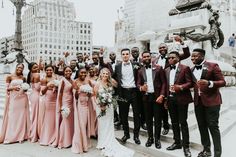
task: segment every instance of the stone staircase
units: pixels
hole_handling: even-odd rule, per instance
[[[5,92],[6,88],[5,77],[7,75],[1,74],[0,75],[0,118],[2,118],[4,112],[5,100]]]
[[[221,89],[223,103],[221,107],[220,114],[219,126],[220,128],[222,140],[223,142],[224,137],[233,132],[229,132],[236,126],[236,118],[235,120],[236,112],[236,101],[235,103],[236,97],[235,99],[236,88],[234,87],[226,87]],[[168,151],[165,149],[173,143],[173,133],[171,129],[170,129],[169,133],[165,136],[161,135],[161,139],[162,149],[156,149],[153,144],[150,148],[145,147],[145,144],[147,140],[147,131],[141,128],[140,131],[140,135],[141,145],[139,146],[136,145],[133,140],[133,136],[131,134],[131,140],[130,138],[127,142],[127,146],[132,148],[135,149],[142,149],[142,151],[153,156],[157,156],[157,151],[158,153],[163,152],[162,156],[171,156],[180,157],[184,156],[183,152],[182,150]],[[192,156],[197,156],[197,155],[202,149],[199,132],[194,110],[194,106],[193,103],[189,105],[188,117],[188,121],[190,137],[190,147],[192,154]],[[129,122],[130,132],[132,132],[134,127],[132,110],[130,107],[129,118]],[[117,136],[119,140],[123,135],[123,131],[119,130],[120,131],[116,131],[116,136]],[[170,120],[169,118],[169,122],[170,124]]]

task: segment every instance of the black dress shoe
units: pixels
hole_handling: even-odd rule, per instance
[[[183,147],[179,144],[173,143],[173,144],[165,149],[170,150],[181,149]]]
[[[163,135],[167,135],[169,131],[169,129],[163,129],[162,134]]]
[[[155,146],[157,149],[161,149],[161,145],[160,140],[155,140]]]
[[[197,157],[210,157],[212,155],[211,152],[212,151],[208,151],[204,150],[200,152]]]
[[[146,123],[143,123],[143,125],[141,125],[142,129],[147,130],[147,126]]]
[[[134,142],[139,145],[140,143],[141,145],[140,139],[138,137],[134,137]]]
[[[121,139],[122,144],[123,143],[127,143],[125,142],[131,137],[127,135],[124,135]]]
[[[191,153],[189,148],[185,148],[183,149],[185,157],[191,157]]]
[[[148,139],[145,145],[146,147],[150,147],[154,142],[154,139],[152,138],[148,138]]]

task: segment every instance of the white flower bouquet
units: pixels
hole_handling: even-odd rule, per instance
[[[127,101],[123,99],[118,97],[119,96],[113,96],[114,91],[112,87],[109,87],[109,88],[101,90],[102,91],[98,92],[97,98],[98,102],[98,105],[100,105],[101,110],[98,116],[97,117],[99,118],[105,115],[106,115],[106,110],[112,103],[115,108],[117,104],[117,101],[125,101],[123,102]]]
[[[70,108],[66,107],[67,106],[62,106],[61,111],[61,115],[65,118],[67,118],[69,115],[71,111]]]
[[[81,68],[85,67],[85,63],[78,63],[79,68]]]
[[[28,83],[23,83],[21,84],[21,88],[25,93],[30,87]]]
[[[82,92],[92,94],[93,92],[93,90],[91,86],[87,84],[85,85],[81,85],[80,88],[80,92]]]
[[[55,79],[50,81],[49,80],[48,85],[52,84],[56,87],[58,87],[60,83],[60,81]]]

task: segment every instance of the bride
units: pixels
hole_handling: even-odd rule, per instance
[[[97,148],[101,150],[102,151],[102,155],[110,157],[131,157],[134,155],[134,151],[127,148],[120,144],[115,138],[115,134],[113,120],[114,116],[113,113],[113,106],[112,102],[109,106],[103,106],[105,105],[101,103],[98,103],[97,108],[98,122],[98,139]],[[112,80],[110,71],[106,68],[103,68],[100,72],[99,78],[97,83],[95,87],[95,93],[97,97],[97,101],[99,102],[98,97],[98,96],[103,94],[105,90],[110,92],[110,95],[113,91],[113,87],[116,83]]]

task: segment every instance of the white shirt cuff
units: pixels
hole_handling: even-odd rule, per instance
[[[212,88],[213,88],[214,84],[213,81],[209,81],[210,83],[211,84],[207,87]]]
[[[188,46],[184,43],[184,44],[180,46],[183,48],[187,48]]]

